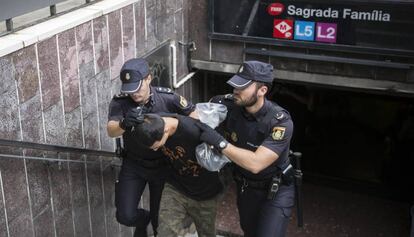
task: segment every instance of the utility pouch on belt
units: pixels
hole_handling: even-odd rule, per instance
[[[281,173],[273,177],[271,181],[269,186],[267,198],[272,201],[275,197],[279,189],[280,185],[291,185],[294,181],[294,170],[292,165],[290,163]]]
[[[125,149],[122,147],[121,142],[121,138],[116,138],[116,149],[115,151],[116,157],[113,158],[111,162],[111,166],[114,170],[115,168],[116,176],[116,182],[118,182],[118,178],[122,161],[121,161],[125,156]]]
[[[292,165],[290,163],[287,168],[285,168],[282,172],[282,180],[284,185],[290,185],[294,183],[294,178],[295,180],[294,174],[295,176],[295,171]]]
[[[281,184],[281,180],[280,176],[274,176],[271,181],[268,192],[267,199],[272,200],[275,198]]]
[[[120,159],[126,158],[126,153],[127,153],[126,149],[122,146],[121,142],[121,138],[116,138],[116,148],[115,152],[116,156]]]

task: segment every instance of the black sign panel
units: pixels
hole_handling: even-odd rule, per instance
[[[170,41],[166,41],[166,42],[147,54],[144,58],[148,61],[151,69],[151,73],[153,80],[151,84],[155,86],[168,87],[168,88],[172,87],[172,79],[171,75],[172,67],[172,57],[171,52]]]
[[[342,48],[343,50],[356,51],[363,49],[374,52],[379,51],[383,54],[395,54],[414,57],[414,1],[330,1],[317,0],[311,1],[295,1],[237,0],[211,0],[211,23],[212,35],[239,36],[237,38],[261,41],[272,44],[272,42],[285,43],[292,46],[327,48]]]

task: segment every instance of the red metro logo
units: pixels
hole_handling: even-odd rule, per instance
[[[274,16],[279,15],[283,12],[285,7],[284,6],[282,3],[273,3],[269,4],[267,8],[268,14]]]
[[[283,19],[274,19],[273,33],[273,37],[275,38],[286,39],[292,39],[293,37],[293,20]]]

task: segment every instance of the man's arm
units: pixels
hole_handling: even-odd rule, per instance
[[[196,111],[195,109],[194,111],[189,114],[189,117],[191,117],[197,120],[199,120],[199,117],[197,112]]]
[[[278,154],[267,148],[263,146],[259,146],[259,147],[255,152],[245,149],[237,147],[229,143],[226,148],[222,149],[222,153],[235,163],[241,167],[255,174],[258,173],[266,168],[278,159]]]
[[[125,131],[120,126],[120,121],[110,120],[107,124],[107,132],[110,137],[118,137],[122,135]]]

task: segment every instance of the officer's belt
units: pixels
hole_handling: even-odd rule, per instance
[[[244,176],[239,172],[235,171],[233,174],[234,179],[237,183],[246,187],[250,187],[250,188],[267,190],[271,181],[271,178],[263,180],[255,180],[249,179]],[[280,176],[281,174],[281,172],[277,172],[274,176]]]
[[[133,160],[139,164],[141,166],[145,168],[152,169],[160,168],[165,166],[168,164],[167,160],[163,158],[159,159],[151,159],[153,160],[145,159],[138,159],[134,158],[131,160]]]

